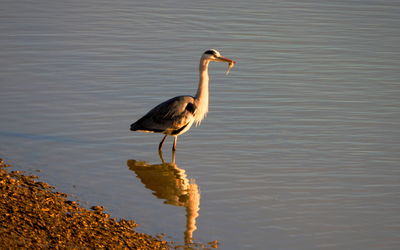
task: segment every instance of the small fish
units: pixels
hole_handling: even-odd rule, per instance
[[[230,70],[234,67],[235,63],[236,62],[230,62],[227,69],[226,74],[227,76],[229,74]]]

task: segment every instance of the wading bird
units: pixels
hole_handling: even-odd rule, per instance
[[[203,120],[208,110],[209,88],[209,81],[208,66],[211,61],[221,62],[225,62],[229,63],[226,75],[236,62],[230,59],[223,57],[216,49],[211,49],[204,52],[200,59],[199,70],[200,75],[197,93],[195,96],[178,96],[168,100],[156,106],[145,115],[134,123],[131,126],[130,130],[135,131],[151,133],[161,133],[165,134],[159,145],[159,150],[160,152],[167,135],[174,136],[174,141],[172,149],[174,151],[176,150],[177,138],[180,135],[188,131],[195,122],[197,126]]]

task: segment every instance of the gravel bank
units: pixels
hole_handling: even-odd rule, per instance
[[[133,220],[116,220],[103,211],[103,207],[97,205],[90,210],[81,207],[78,203],[68,200],[66,194],[53,191],[53,187],[46,183],[38,181],[36,176],[26,176],[20,171],[7,171],[9,166],[0,159],[0,246],[7,249],[28,248],[54,248],[59,249],[70,248],[100,248],[119,249],[123,248],[136,249],[169,249],[170,247],[167,242],[147,234],[139,233],[134,230],[137,225]]]

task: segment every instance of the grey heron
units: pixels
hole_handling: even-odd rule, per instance
[[[208,113],[209,87],[209,81],[208,66],[211,61],[221,62],[225,62],[229,63],[227,74],[236,62],[223,56],[215,49],[211,49],[204,52],[201,57],[199,67],[199,75],[200,73],[198,88],[195,96],[184,95],[172,98],[156,106],[141,118],[131,125],[130,130],[149,133],[161,133],[165,134],[159,145],[159,151],[161,151],[164,142],[168,135],[170,136],[174,136],[174,140],[172,150],[176,151],[177,137],[180,135],[188,131],[195,122],[198,126]]]

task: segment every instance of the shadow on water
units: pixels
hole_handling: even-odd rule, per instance
[[[200,205],[200,195],[199,188],[194,179],[188,179],[184,169],[178,167],[178,166],[175,162],[175,155],[173,152],[172,162],[166,163],[163,158],[161,151],[160,156],[162,163],[158,164],[150,164],[143,161],[139,161],[132,159],[128,160],[127,164],[130,170],[134,171],[136,175],[145,186],[146,188],[150,189],[157,198],[164,200],[164,204],[166,204],[185,207],[186,215],[186,226],[184,234],[184,240],[186,245],[191,245],[193,242],[193,232],[197,229],[196,224],[196,219],[199,215]]]

